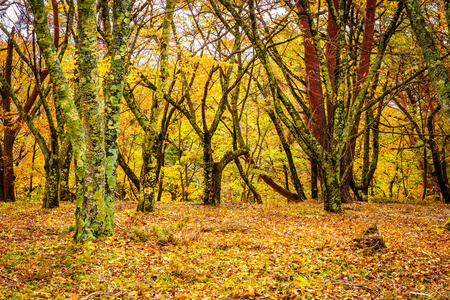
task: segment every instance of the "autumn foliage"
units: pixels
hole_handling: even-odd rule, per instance
[[[449,217],[450,64],[449,59],[450,1],[382,0],[277,1],[273,0],[143,1],[119,0],[0,0],[0,298],[102,299],[119,298],[235,299],[386,298],[450,298]]]
[[[305,203],[288,205],[279,201],[257,206],[241,203],[228,203],[218,207],[208,207],[182,203],[161,203],[153,215],[137,213],[131,202],[116,203],[116,236],[85,244],[74,244],[68,225],[73,222],[73,206],[67,203],[54,210],[42,210],[38,204],[19,203],[15,205],[2,204],[0,208],[0,265],[1,271],[0,298],[11,299],[47,298],[52,299],[109,299],[113,298],[136,299],[203,299],[207,298],[248,299],[302,299],[370,298],[393,299],[397,298],[418,299],[425,297],[433,299],[447,299],[450,295],[450,236],[441,226],[450,211],[444,207],[391,204],[353,204],[344,206],[345,212],[340,215],[324,214],[319,203],[309,200]],[[357,247],[353,240],[373,223],[377,224],[378,229],[387,247],[377,250]],[[188,218],[185,224],[179,222]],[[161,233],[164,228],[167,234]]]

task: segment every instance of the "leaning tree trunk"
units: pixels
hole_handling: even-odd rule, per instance
[[[268,113],[274,125],[288,161],[292,179],[296,192],[299,197],[301,201],[305,200],[306,198],[303,188],[298,176],[295,164],[293,158],[290,146],[286,140],[279,120],[277,119],[273,110],[267,110]],[[288,189],[288,185],[287,187],[286,189]]]
[[[256,203],[261,204],[263,203],[262,198],[261,196],[252,183],[245,172],[240,162],[239,158],[237,158],[233,161],[235,161],[235,164],[238,169],[239,173],[241,176],[241,177],[252,193],[254,197]]]
[[[431,80],[436,90],[439,102],[442,106],[445,115],[450,119],[450,79],[443,60],[438,50],[433,33],[426,21],[421,10],[420,5],[417,0],[400,0],[404,5],[410,20],[411,26],[422,51],[423,56],[429,71]]]

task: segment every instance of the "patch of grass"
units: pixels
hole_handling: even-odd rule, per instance
[[[69,225],[64,228],[63,227],[62,233],[66,233],[75,232],[76,228],[76,225],[75,224],[71,224]]]
[[[130,233],[129,236],[132,240],[142,242],[146,242],[148,239],[148,234],[146,233],[142,230],[138,228],[133,228]]]

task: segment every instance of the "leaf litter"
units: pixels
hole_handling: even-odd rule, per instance
[[[444,206],[423,206],[399,204],[348,204],[344,213],[340,215],[324,213],[320,204],[309,201],[298,204],[269,203],[259,206],[232,202],[215,208],[185,203],[158,203],[156,213],[144,214],[135,212],[135,202],[116,202],[116,231],[113,237],[82,245],[74,242],[69,228],[74,218],[74,206],[67,203],[53,210],[41,210],[39,203],[0,204],[0,299],[46,298],[51,299],[345,299],[450,299],[450,233],[442,228],[450,209]],[[355,239],[372,224],[376,224],[386,246],[372,251],[355,246]]]

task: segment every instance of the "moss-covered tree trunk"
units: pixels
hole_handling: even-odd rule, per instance
[[[49,28],[45,5],[43,0],[29,0],[30,5],[33,12],[36,36],[41,53],[49,70],[50,77],[56,92],[56,100],[63,113],[68,132],[74,148],[74,157],[76,161],[76,175],[79,179],[77,185],[77,207],[80,208],[83,201],[83,181],[85,170],[86,144],[85,134],[79,114],[73,98],[66,78],[63,72]],[[84,224],[78,224],[81,228]]]
[[[342,201],[341,189],[340,176],[340,169],[338,166],[339,162],[334,161],[328,161],[323,163],[323,181],[324,201],[324,205],[325,211],[335,213],[341,213],[342,211],[341,205]]]
[[[78,46],[79,58],[78,62],[79,84],[79,93],[82,109],[84,130],[86,134],[86,170],[83,183],[84,187],[84,193],[82,203],[77,202],[76,219],[76,236],[77,240],[81,241],[93,239],[97,236],[110,235],[113,233],[112,218],[112,213],[106,208],[104,196],[105,182],[105,164],[104,133],[103,119],[100,110],[100,103],[98,93],[97,39],[97,33],[96,12],[97,6],[95,0],[82,0],[78,2]]]
[[[407,12],[410,23],[420,47],[428,69],[430,73],[430,76],[438,96],[438,100],[442,106],[444,112],[449,119],[450,117],[450,79],[440,54],[437,48],[432,30],[426,22],[419,4],[417,0],[400,0],[404,5]]]
[[[157,187],[157,183],[161,168],[161,162],[159,151],[161,142],[159,133],[157,128],[153,128],[152,130],[148,130],[144,138],[144,143],[142,151],[143,164],[141,172],[140,185],[140,199],[137,207],[137,211],[146,212],[151,212],[155,210],[155,198]]]
[[[58,165],[58,157],[55,155],[51,155],[46,161],[44,166],[45,172],[45,185],[43,203],[43,208],[54,208],[59,206],[59,190],[58,188],[60,175]]]
[[[150,212],[155,210],[155,194],[157,186],[158,177],[160,172],[162,161],[160,152],[161,148],[162,138],[160,134],[160,115],[162,103],[167,87],[169,56],[168,48],[170,39],[171,29],[171,25],[173,18],[173,0],[166,0],[165,15],[164,15],[162,36],[160,44],[160,52],[161,56],[160,65],[160,73],[157,81],[155,94],[153,98],[151,110],[151,115],[145,129],[145,133],[142,152],[143,154],[143,162],[141,173],[141,183],[140,198],[137,210],[144,212]]]
[[[105,179],[105,201],[108,212],[111,216],[110,221],[110,227],[114,227],[113,220],[114,202],[115,198],[114,194],[116,186],[116,172],[118,153],[118,144],[120,111],[120,102],[122,98],[125,76],[127,42],[130,22],[130,0],[114,0],[113,15],[114,24],[113,25],[112,40],[110,50],[111,61],[110,68],[105,85],[105,150],[106,156]],[[109,9],[106,10],[109,15]]]
[[[72,201],[72,193],[70,192],[69,181],[70,170],[73,153],[72,147],[70,143],[68,143],[66,151],[63,149],[60,150],[60,160],[59,164],[60,164],[59,197],[60,201]]]

